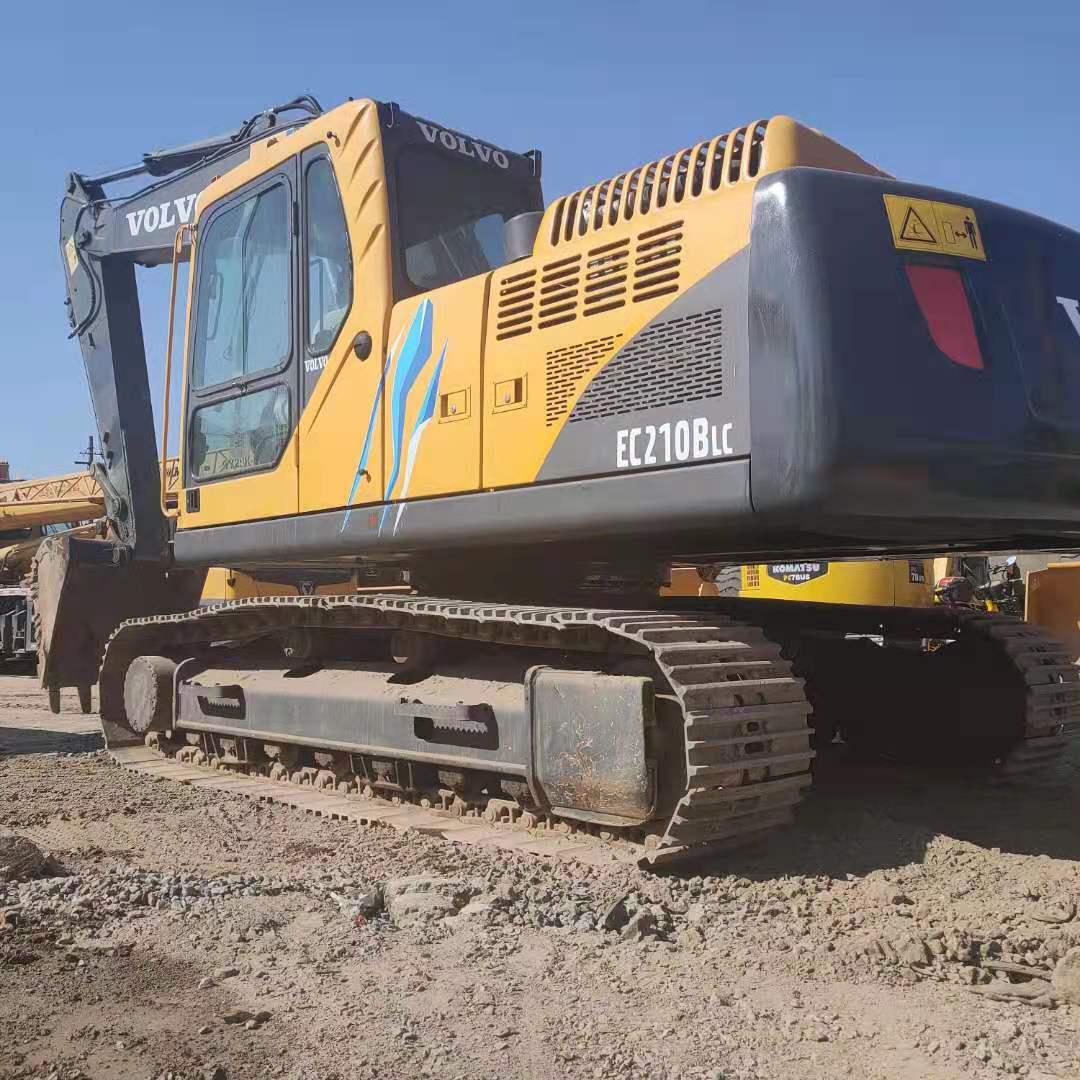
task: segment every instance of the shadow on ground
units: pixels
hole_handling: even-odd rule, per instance
[[[922,861],[928,844],[940,835],[1007,852],[1080,861],[1080,744],[1054,769],[1020,783],[1002,783],[980,770],[867,764],[856,760],[839,744],[818,757],[813,788],[796,815],[795,824],[755,848],[744,849],[686,866],[679,873],[738,873],[753,879],[771,879],[785,874],[845,876]]]
[[[85,753],[103,749],[105,744],[101,732],[71,732],[34,728],[0,727],[0,756],[7,755],[41,754],[50,753]]]

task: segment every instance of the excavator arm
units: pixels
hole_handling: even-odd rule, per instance
[[[246,159],[252,143],[280,127],[293,127],[322,113],[316,99],[305,96],[258,114],[233,131],[189,145],[144,155],[140,164],[96,176],[69,174],[61,210],[60,244],[66,272],[71,336],[79,338],[104,458],[95,473],[105,495],[108,519],[123,560],[161,562],[166,558],[168,535],[159,497],[158,455],[135,268],[171,262],[177,229],[193,220],[196,197],[211,180]],[[133,194],[111,196],[113,188],[145,175],[151,182]]]
[[[190,608],[197,600],[205,573],[170,570],[170,524],[162,510],[159,460],[135,269],[170,263],[179,227],[193,221],[197,196],[214,179],[247,159],[253,142],[310,121],[323,113],[318,101],[308,95],[254,115],[233,131],[184,146],[147,154],[133,166],[94,176],[72,173],[68,177],[60,214],[60,245],[66,276],[71,336],[79,339],[103,457],[92,465],[93,477],[104,498],[107,539],[93,539],[68,534],[46,541],[37,552],[33,574],[42,684],[50,689],[93,684],[107,637],[124,618]],[[131,182],[146,177],[148,184],[131,194]]]

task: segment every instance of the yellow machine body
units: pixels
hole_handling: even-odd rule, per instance
[[[932,560],[881,560],[847,561],[794,560],[785,563],[749,564],[739,568],[737,596],[755,599],[772,599],[823,603],[883,606],[926,607],[933,605]],[[723,595],[723,588],[695,568],[673,567],[670,588],[664,590],[665,595],[698,596]]]
[[[352,262],[352,299],[315,386],[288,426],[289,433],[273,467],[242,471],[253,461],[251,448],[221,445],[192,463],[189,424],[185,430],[185,479],[200,489],[198,501],[180,499],[178,533],[222,525],[533,484],[583,391],[618,350],[673,300],[748,245],[753,189],[761,176],[799,164],[879,176],[884,174],[835,142],[785,117],[752,124],[554,201],[543,215],[532,256],[393,303],[391,216],[377,106],[355,100],[290,134],[276,135],[252,146],[250,160],[209,184],[196,205],[195,252],[206,236],[207,222],[235,191],[264,177],[294,183],[291,165],[314,151],[329,156],[343,208]],[[430,334],[432,359],[413,384],[402,369],[412,334]],[[236,467],[208,483],[199,468],[215,469],[232,452]],[[372,352],[361,363],[353,351],[360,333],[370,335]],[[389,528],[382,513],[362,516],[366,527]],[[185,367],[185,400],[193,391],[189,362]],[[191,275],[189,311],[199,284]]]

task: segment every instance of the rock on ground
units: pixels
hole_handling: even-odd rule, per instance
[[[42,849],[26,837],[7,830],[0,830],[0,880],[13,881],[24,880],[38,876],[45,869],[46,857]]]

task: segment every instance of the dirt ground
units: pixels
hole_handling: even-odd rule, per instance
[[[46,876],[0,888],[0,1077],[105,1080],[412,1078],[827,1078],[1080,1077],[1080,1009],[1030,972],[1050,973],[1080,940],[1080,747],[1038,787],[1000,787],[975,774],[860,765],[835,748],[821,758],[813,793],[794,827],[765,845],[665,876],[623,867],[572,867],[307,815],[126,773],[99,754],[93,719],[80,716],[72,694],[61,717],[50,716],[32,678],[0,677],[0,827],[37,842],[53,860]],[[1039,1000],[995,1000],[1020,988]]]

